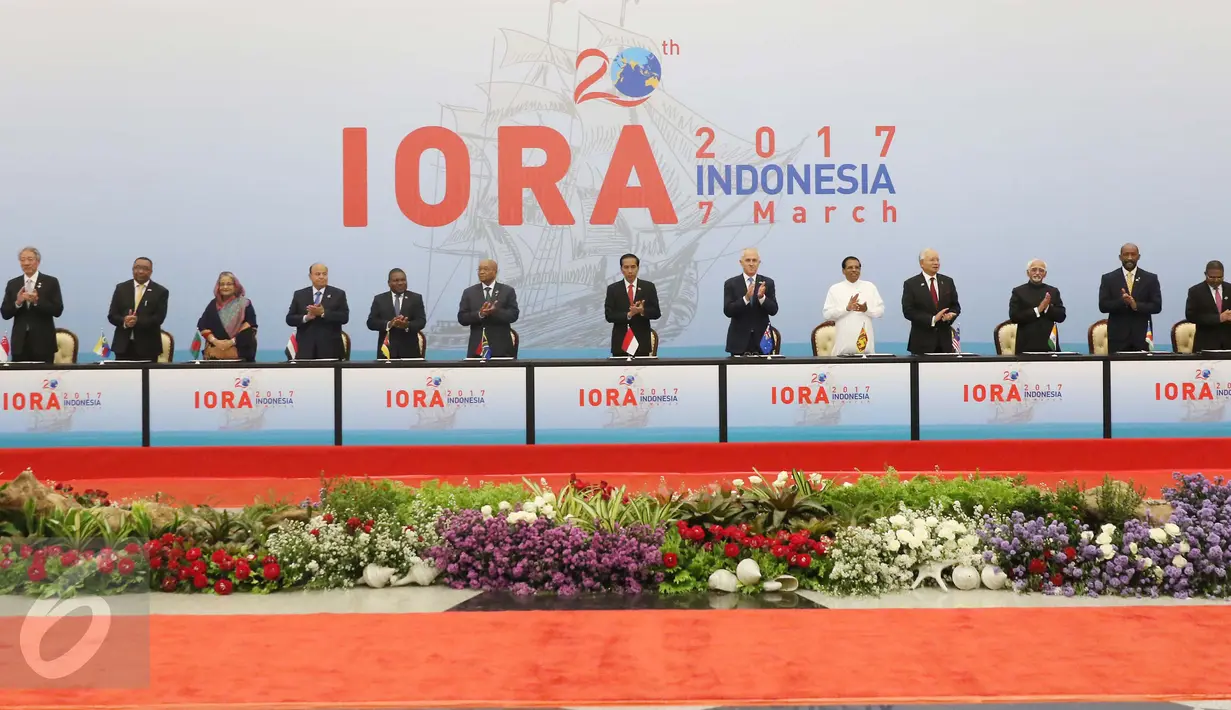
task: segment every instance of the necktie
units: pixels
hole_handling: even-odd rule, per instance
[[[1213,291],[1217,310],[1220,314],[1222,312],[1223,308],[1221,293],[1221,288],[1219,287]]]
[[[747,286],[750,287],[754,286],[755,282],[755,277],[747,277]],[[752,301],[754,301],[757,299],[757,295],[755,291],[753,292]]]
[[[629,303],[634,305],[635,301],[635,292],[633,284],[629,284],[627,288]]]
[[[491,294],[491,288],[492,287],[488,286],[484,288],[484,300],[486,301],[490,300]]]
[[[28,293],[33,292],[34,288],[33,279],[26,277],[24,290]]]
[[[322,295],[321,291],[316,291],[314,295],[314,305],[319,305],[321,300],[321,295]]]
[[[1127,292],[1131,295],[1132,294],[1134,281],[1133,274],[1135,272],[1128,272],[1126,275]]]
[[[395,311],[395,315],[400,314],[401,309],[402,295],[396,294],[394,298]]]
[[[140,304],[146,289],[146,285],[140,283],[137,287],[134,305],[135,310]]]
[[[939,307],[939,300],[934,277],[929,277],[930,293],[935,307]]]

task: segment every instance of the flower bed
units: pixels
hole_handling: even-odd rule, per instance
[[[432,482],[414,489],[388,480],[324,479],[319,500],[295,505],[262,503],[237,512],[174,506],[163,500],[114,501],[103,491],[74,492],[69,486],[38,482],[30,471],[0,487],[0,593],[47,597],[137,590],[225,595],[307,589],[443,584],[457,589],[506,590],[519,594],[757,592],[805,589],[834,594],[881,594],[927,584],[998,588],[1063,595],[1228,596],[1227,574],[1231,567],[1231,490],[1219,479],[1177,474],[1163,501],[1146,502],[1130,483],[1108,481],[1094,490],[1066,484],[1054,490],[1028,486],[1019,477],[899,478],[892,472],[842,484],[797,471],[717,483],[693,490],[634,491],[573,479],[559,490],[528,481],[523,485],[447,486]]]

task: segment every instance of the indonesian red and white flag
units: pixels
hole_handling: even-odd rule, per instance
[[[638,348],[638,342],[630,326],[625,333],[622,348],[630,356],[635,356]]]
[[[0,362],[9,362],[11,355],[11,349],[9,340],[7,334],[0,336]]]

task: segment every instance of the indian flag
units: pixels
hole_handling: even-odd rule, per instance
[[[1048,338],[1048,349],[1052,351],[1058,351],[1058,331],[1057,327],[1054,323]]]

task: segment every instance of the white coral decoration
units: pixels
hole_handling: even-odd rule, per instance
[[[708,581],[708,585],[710,589],[727,592],[735,592],[738,586],[738,580],[735,574],[725,569],[719,569],[711,574]]]
[[[760,581],[761,577],[759,566],[755,560],[751,559],[744,559],[737,565],[736,576],[740,583],[746,586],[754,586]]]

